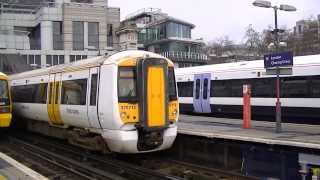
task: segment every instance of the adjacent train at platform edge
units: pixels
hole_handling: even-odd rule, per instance
[[[11,96],[8,83],[8,78],[5,74],[0,72],[0,126],[1,128],[5,128],[10,127],[12,117],[11,110],[12,112],[12,107]]]
[[[48,135],[66,139],[71,143],[93,150],[123,153],[138,153],[162,150],[171,147],[177,135],[177,122],[179,110],[173,64],[169,59],[153,53],[142,51],[124,51],[108,57],[98,57],[67,64],[22,73],[11,76],[11,81],[13,98],[14,114],[20,117],[19,119],[26,119],[28,129]]]
[[[180,109],[180,113],[192,113],[241,117],[242,113],[243,98],[243,84],[250,84],[252,89],[251,95],[252,115],[255,117],[274,117],[275,113],[276,91],[276,80],[275,75],[268,75],[265,70],[263,60],[258,60],[254,61],[249,61],[201,66],[176,69],[176,78],[178,86]],[[281,92],[282,116],[286,122],[291,122],[313,124],[320,124],[319,117],[320,119],[320,55],[313,55],[309,56],[294,57],[294,63],[291,75],[281,75]],[[273,120],[275,118],[267,118]]]

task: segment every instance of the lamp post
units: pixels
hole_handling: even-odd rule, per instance
[[[274,12],[274,17],[275,27],[273,31],[275,38],[274,37],[275,41],[274,41],[276,52],[280,51],[279,50],[279,38],[278,33],[283,31],[279,29],[278,30],[278,25],[277,14],[278,10],[289,11],[296,11],[296,9],[294,6],[288,5],[273,6],[272,7],[271,2],[263,0],[257,0],[253,2],[254,7],[255,6],[265,8],[273,8]],[[281,111],[280,92],[280,69],[278,65],[276,68],[277,79],[276,77],[276,94],[277,98],[276,105],[276,132],[279,133],[281,132]]]

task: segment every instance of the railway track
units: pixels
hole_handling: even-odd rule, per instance
[[[259,180],[259,178],[250,176],[246,176],[242,174],[235,172],[224,170],[216,169],[194,164],[189,163],[175,160],[168,160],[168,163],[174,164],[177,168],[181,169],[181,168],[186,170],[183,171],[187,173],[184,176],[190,177],[187,179],[196,179],[200,178],[205,179],[214,179],[233,180]]]
[[[26,137],[22,138],[16,137],[9,137],[9,142],[17,146],[20,146],[22,150],[29,154],[65,169],[85,179],[121,179],[133,179],[178,180],[183,179],[181,178],[159,172],[149,169],[131,164],[119,161],[115,159],[110,158],[106,158],[106,156],[101,157],[87,153],[81,148],[76,148],[71,146],[49,141],[45,141],[41,138],[31,138]]]
[[[239,173],[216,169],[180,161],[169,159],[167,155],[163,156],[153,155],[155,154],[133,155],[119,155],[118,157],[111,155],[101,155],[87,151],[83,149],[70,145],[63,141],[58,140],[37,135],[28,134],[28,135],[9,137],[11,143],[22,147],[26,153],[32,154],[36,157],[46,160],[50,163],[56,164],[66,170],[74,171],[73,173],[83,179],[163,179],[178,180],[183,179],[222,180],[254,180],[259,178],[249,177]]]

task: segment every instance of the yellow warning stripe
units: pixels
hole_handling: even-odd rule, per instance
[[[53,84],[55,83],[51,82],[50,81],[49,86],[48,101],[47,108],[49,119],[52,124],[56,123],[55,122],[55,119],[53,113],[53,104],[52,106],[53,98],[53,87],[54,89]]]
[[[49,119],[52,124],[59,125],[63,125],[63,122],[60,113],[60,87],[62,83],[61,81],[59,82],[50,82],[49,85],[49,99],[47,107]]]

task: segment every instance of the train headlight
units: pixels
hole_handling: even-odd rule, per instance
[[[0,107],[0,113],[9,113],[10,111],[10,107]]]
[[[169,120],[171,121],[175,121],[177,120],[178,112],[179,114],[178,107],[179,109],[178,105],[178,101],[171,101],[169,104]]]
[[[127,116],[126,112],[121,112],[120,114],[121,118],[126,118],[126,114]]]
[[[177,115],[177,111],[178,112],[176,108],[173,112],[173,115]]]
[[[119,113],[121,120],[124,124],[131,123],[137,123],[139,120],[139,113],[138,104],[126,103],[119,103]]]

